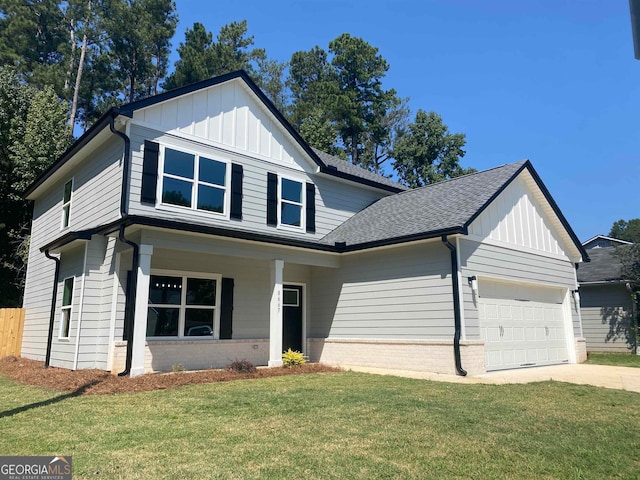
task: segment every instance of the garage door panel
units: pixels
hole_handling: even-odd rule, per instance
[[[478,311],[480,319],[481,331],[484,334],[487,370],[493,370],[559,363],[568,361],[568,354],[565,339],[564,313],[562,304],[556,301],[563,296],[558,290],[544,289],[537,291],[535,286],[528,290],[521,287],[515,289],[508,287],[502,293],[496,285],[484,290],[496,293],[498,298],[486,298],[481,295],[478,301]],[[510,291],[516,292],[523,298],[505,298]],[[530,296],[533,300],[526,299],[527,292],[533,292]],[[549,301],[543,302],[546,297]]]

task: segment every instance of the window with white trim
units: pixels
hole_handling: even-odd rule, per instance
[[[64,280],[61,313],[61,317],[59,338],[69,338],[71,316],[73,299],[74,277],[69,277]]]
[[[147,326],[146,337],[200,337],[219,338],[220,276],[188,276],[152,274],[150,280]]]
[[[165,204],[186,207],[196,210],[200,210],[222,214],[226,214],[227,209],[228,185],[228,172],[227,163],[202,156],[165,147],[163,151],[163,166],[161,192],[161,202]]]
[[[279,209],[280,213],[279,217],[280,225],[292,227],[303,228],[304,203],[303,188],[303,182],[298,181],[282,177],[280,177],[280,187],[279,191],[280,195]]]
[[[70,221],[70,217],[71,201],[73,186],[73,179],[72,179],[65,183],[63,191],[62,214],[61,228],[68,228]]]

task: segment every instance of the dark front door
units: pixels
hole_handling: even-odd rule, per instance
[[[289,348],[294,351],[302,352],[302,343],[303,307],[302,302],[303,298],[301,286],[287,285],[283,285],[283,351],[287,351]]]

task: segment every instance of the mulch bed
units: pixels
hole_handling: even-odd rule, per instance
[[[210,370],[161,374],[147,374],[133,378],[129,377],[118,377],[102,370],[79,370],[75,371],[54,367],[44,368],[44,363],[28,359],[12,356],[0,358],[0,375],[20,383],[43,387],[61,391],[71,392],[76,395],[105,395],[121,393],[131,393],[167,389],[185,385],[228,381],[300,374],[340,372],[339,369],[316,363],[311,363],[290,368],[261,368],[253,373],[237,373],[224,370]]]

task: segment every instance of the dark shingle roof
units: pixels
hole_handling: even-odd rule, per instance
[[[426,238],[448,233],[464,233],[463,230],[484,208],[524,167],[528,162],[522,161],[481,172],[475,173],[382,198],[367,208],[353,216],[322,239],[324,243],[346,242],[347,246],[384,242],[392,239],[417,237]]]
[[[581,264],[577,272],[578,283],[604,282],[621,280],[621,263],[616,255],[614,255],[616,248],[625,248],[623,247],[605,247],[601,248],[594,248],[589,250],[590,262]]]
[[[388,178],[378,175],[363,168],[359,167],[339,158],[317,149],[313,147],[311,147],[317,156],[329,167],[335,167],[337,171],[349,175],[396,188],[399,191],[403,191],[408,189],[407,187]]]

